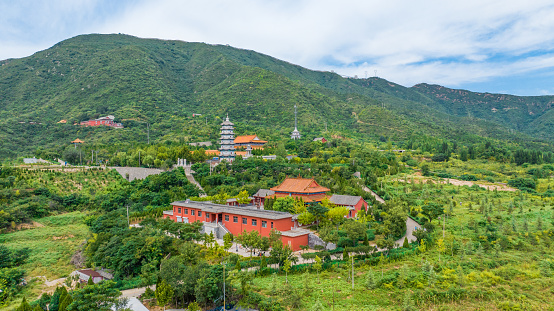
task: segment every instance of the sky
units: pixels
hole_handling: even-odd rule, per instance
[[[480,92],[503,93],[519,95],[554,95],[554,1],[488,0],[409,1],[343,0],[339,1],[317,0],[205,0],[199,1],[177,0],[51,0],[47,1],[31,0],[20,1],[0,0],[0,59],[20,58],[48,48],[60,41],[82,34],[95,33],[123,33],[141,37],[224,44],[260,52],[314,70],[333,71],[341,75],[362,78],[376,76],[409,87],[419,83],[428,83]]]

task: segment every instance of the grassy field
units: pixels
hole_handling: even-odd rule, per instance
[[[41,225],[34,228],[0,235],[0,243],[11,249],[20,249],[26,247],[31,249],[30,257],[22,267],[27,271],[26,280],[43,275],[49,281],[68,276],[75,268],[70,262],[72,256],[79,247],[80,244],[84,242],[88,234],[88,227],[83,223],[84,213],[78,211],[69,213],[37,219],[36,221]],[[41,280],[37,279],[31,281],[7,310],[19,305],[21,297],[25,295],[28,300],[35,300],[45,289],[43,278]]]
[[[285,273],[274,276],[256,277],[251,285],[254,291],[292,310],[310,310],[318,299],[325,310],[340,310],[554,310],[554,210],[551,198],[518,191],[489,191],[481,187],[458,186],[444,183],[448,179],[430,178],[426,182],[413,184],[399,181],[397,176],[383,178],[383,187],[393,200],[405,200],[412,210],[421,211],[421,206],[430,202],[440,202],[448,215],[443,236],[443,221],[433,220],[436,230],[431,240],[414,255],[410,255],[393,262],[384,261],[374,266],[365,265],[360,261],[355,268],[355,286],[352,290],[349,264],[344,263],[320,274],[321,283],[317,284],[317,272],[312,269],[304,273],[288,274],[289,285],[285,285]],[[376,286],[371,289],[366,286],[370,269],[374,275]],[[465,171],[435,164],[434,169],[440,168],[461,174]],[[537,179],[538,184],[550,184],[550,179]],[[428,266],[433,266],[433,276],[429,276]],[[415,309],[406,308],[409,301]],[[413,177],[421,176],[407,175],[408,182]]]

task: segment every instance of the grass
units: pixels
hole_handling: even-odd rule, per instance
[[[84,214],[78,211],[69,213],[37,219],[36,221],[44,226],[0,235],[0,243],[14,250],[26,247],[31,249],[30,257],[27,261],[21,268],[27,271],[26,280],[29,280],[35,277],[44,276],[49,281],[68,276],[75,268],[70,262],[72,256],[79,247],[80,244],[84,242],[88,234],[88,228],[83,222]],[[35,279],[30,281],[20,294],[14,299],[8,309],[18,306],[23,296],[26,296],[29,302],[39,297],[44,288],[42,280]]]

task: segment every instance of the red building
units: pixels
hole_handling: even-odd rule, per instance
[[[80,125],[87,126],[108,126],[116,128],[123,128],[123,125],[120,123],[115,123],[114,121],[115,117],[110,115],[109,116],[103,117],[97,119],[86,121],[81,122]]]
[[[356,215],[361,209],[367,210],[368,204],[361,196],[340,195],[333,194],[329,199],[331,203],[332,203],[338,206],[343,206],[348,207],[350,211],[347,218],[351,218],[356,217]]]
[[[224,231],[222,235],[227,232],[237,235],[246,230],[248,232],[255,230],[259,232],[261,236],[269,237],[270,231],[274,229],[280,231],[282,235],[281,239],[284,244],[289,244],[294,251],[299,250],[301,245],[308,245],[308,240],[309,230],[297,229],[297,224],[290,213],[267,210],[263,210],[247,207],[234,206],[215,204],[207,202],[197,202],[196,201],[177,201],[172,203],[173,210],[168,211],[164,211],[163,216],[177,222],[191,223],[197,221],[205,223],[204,228],[205,232],[216,230],[219,232]]]

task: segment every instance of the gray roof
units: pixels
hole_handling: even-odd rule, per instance
[[[268,219],[280,219],[291,218],[293,215],[289,213],[269,210],[257,209],[247,207],[233,206],[223,205],[205,202],[189,201],[176,201],[170,204],[172,205],[193,208],[199,209],[205,212],[210,213],[226,213],[247,216],[254,217],[258,217]]]
[[[253,195],[253,197],[265,197],[274,195],[275,193],[274,191],[267,189],[259,189],[256,194]]]
[[[323,137],[317,137],[312,140],[314,141],[321,141],[326,138]]]
[[[333,194],[330,199],[330,203],[331,202],[337,205],[353,206],[357,204],[360,200],[364,199],[360,196],[341,195]]]
[[[309,230],[299,228],[295,228],[288,231],[285,231],[281,232],[281,236],[294,237],[300,236],[311,233],[311,231]]]

